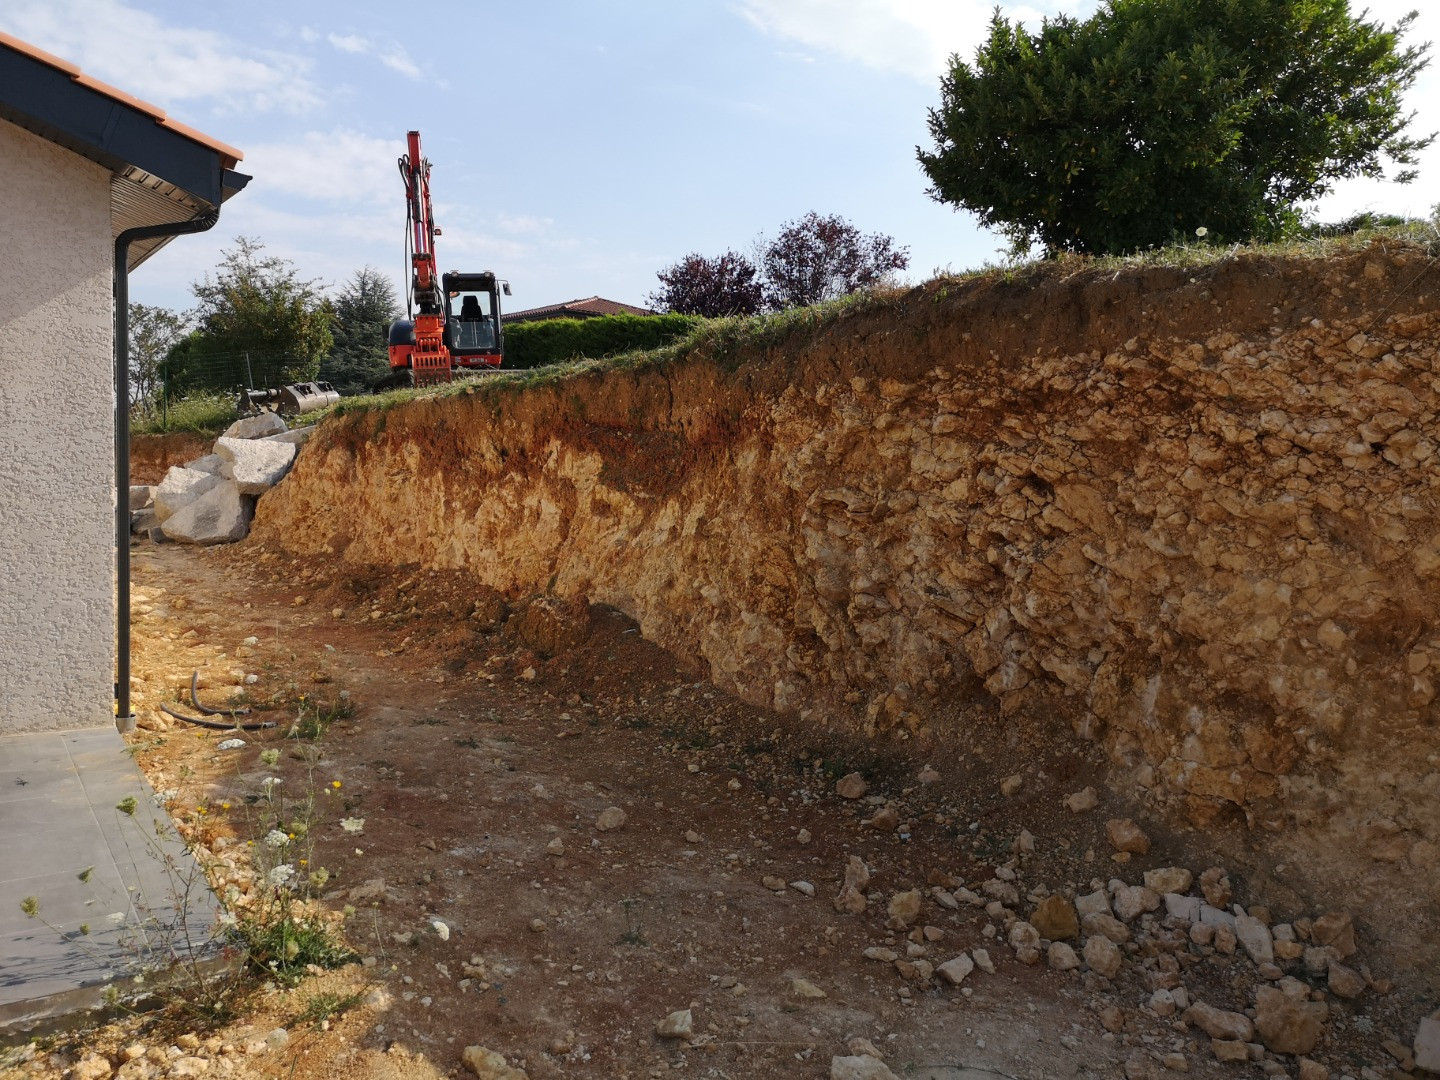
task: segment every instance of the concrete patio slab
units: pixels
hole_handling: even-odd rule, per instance
[[[114,726],[99,728],[0,736],[0,1039],[32,1031],[74,1011],[98,1007],[108,985],[179,957],[214,954],[218,904]],[[39,910],[33,918],[24,909],[32,898]]]

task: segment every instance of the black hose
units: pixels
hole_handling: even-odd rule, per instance
[[[274,721],[268,721],[248,724],[232,723],[222,723],[186,715],[162,703],[159,707],[161,711],[172,717],[191,724],[214,730],[227,731],[235,730],[246,731],[256,731],[277,727]]]
[[[234,709],[212,709],[201,704],[198,700],[198,669],[191,674],[190,693],[192,704],[197,711],[204,715],[221,715],[233,717],[244,715],[248,715],[251,711],[247,706]]]

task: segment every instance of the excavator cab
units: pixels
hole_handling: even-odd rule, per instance
[[[501,364],[503,334],[500,321],[500,292],[509,293],[508,283],[498,282],[492,272],[472,274],[448,272],[442,278],[446,306],[445,339],[454,364],[463,367],[497,367]]]

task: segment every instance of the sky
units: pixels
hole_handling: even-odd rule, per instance
[[[493,271],[511,283],[510,311],[595,295],[639,305],[657,288],[656,272],[693,252],[742,251],[809,211],[842,215],[863,231],[887,233],[910,250],[910,281],[999,260],[1007,245],[968,214],[930,200],[914,150],[932,145],[925,125],[950,54],[971,58],[988,22],[993,0],[545,0],[533,3],[445,0],[417,7],[363,0],[254,0],[228,6],[149,0],[0,0],[0,29],[42,47],[245,153],[240,169],[255,179],[226,205],[212,233],[176,239],[132,275],[132,300],[181,309],[194,305],[189,285],[214,267],[235,236],[250,236],[332,289],[366,264],[404,281],[404,192],[396,166],[408,129],[420,129],[431,172],[441,270]],[[1345,181],[1317,209],[1325,221],[1366,209],[1426,216],[1440,191],[1439,143],[1426,153],[1415,184]],[[1407,99],[1420,134],[1440,130],[1439,62],[1422,74]],[[1408,41],[1440,41],[1440,3],[1374,0],[1370,15],[1391,24],[1412,7],[1427,7]],[[1090,15],[1096,0],[1032,0],[1001,9],[1036,30],[1046,14]]]

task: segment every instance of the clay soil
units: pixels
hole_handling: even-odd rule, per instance
[[[274,772],[291,795],[328,788],[315,858],[330,873],[322,904],[345,917],[346,941],[366,962],[315,975],[294,989],[262,988],[244,1001],[240,1017],[199,1036],[242,1048],[281,1026],[291,1035],[285,1048],[230,1056],[226,1074],[317,1078],[458,1075],[467,1044],[491,1048],[534,1077],[823,1077],[854,1036],[871,1040],[897,1075],[911,1077],[1121,1077],[1127,1058],[1183,1052],[1192,1076],[1260,1075],[1258,1067],[1219,1066],[1202,1034],[1137,1008],[1151,993],[1132,963],[1116,982],[1019,964],[977,907],[947,910],[927,898],[911,936],[886,929],[885,900],[901,890],[986,882],[1005,866],[1019,871],[1022,889],[1078,887],[1158,866],[1208,867],[1215,853],[1148,820],[1152,850],[1121,867],[1103,840],[1106,819],[1135,812],[1103,788],[1104,763],[1060,722],[1052,736],[1011,728],[984,701],[965,705],[963,745],[882,747],[784,721],[730,697],[641,637],[632,621],[611,610],[542,599],[507,601],[461,576],[411,570],[384,577],[333,562],[294,563],[249,545],[213,550],[146,544],[135,549],[135,700],[146,721],[199,670],[203,699],[219,705],[238,687],[277,728],[244,734],[245,747],[219,751],[226,734],[182,725],[129,735],[138,760],[192,837],[214,848],[248,839],[243,810],[260,777]],[[1371,993],[1315,1056],[1349,1065],[1387,1062],[1379,1040],[1411,1022]],[[963,986],[906,982],[892,965],[863,958],[866,947],[917,945],[936,966],[975,946],[988,948],[998,970],[972,973]],[[88,1048],[168,1044],[177,1031],[160,1017],[58,1040],[71,1062]],[[1243,1008],[1253,979],[1219,956],[1189,970],[1190,993],[1222,1007]],[[870,907],[862,916],[837,913],[831,902],[851,854],[871,866]],[[299,710],[343,697],[354,707],[314,741],[285,737]],[[687,1042],[656,1037],[656,1022],[690,1007],[696,1034]],[[1063,808],[1063,797],[1092,783],[1102,789],[1099,807],[1078,816]],[[834,794],[836,778],[858,770],[870,783],[868,797],[848,802]],[[323,1027],[300,1018],[320,1000],[346,1003]],[[885,803],[897,810],[899,827],[881,831],[865,823]],[[1107,1033],[1096,1013],[1109,1004],[1123,1009],[1125,1029]],[[626,812],[622,828],[598,831],[597,817],[610,806]],[[1034,837],[1034,854],[1013,853],[1023,829]],[[1001,795],[1002,777],[1022,774],[1019,793]],[[797,996],[796,978],[820,988],[823,998]],[[364,818],[363,833],[345,833],[339,818]],[[264,748],[280,750],[278,767],[259,764]]]

